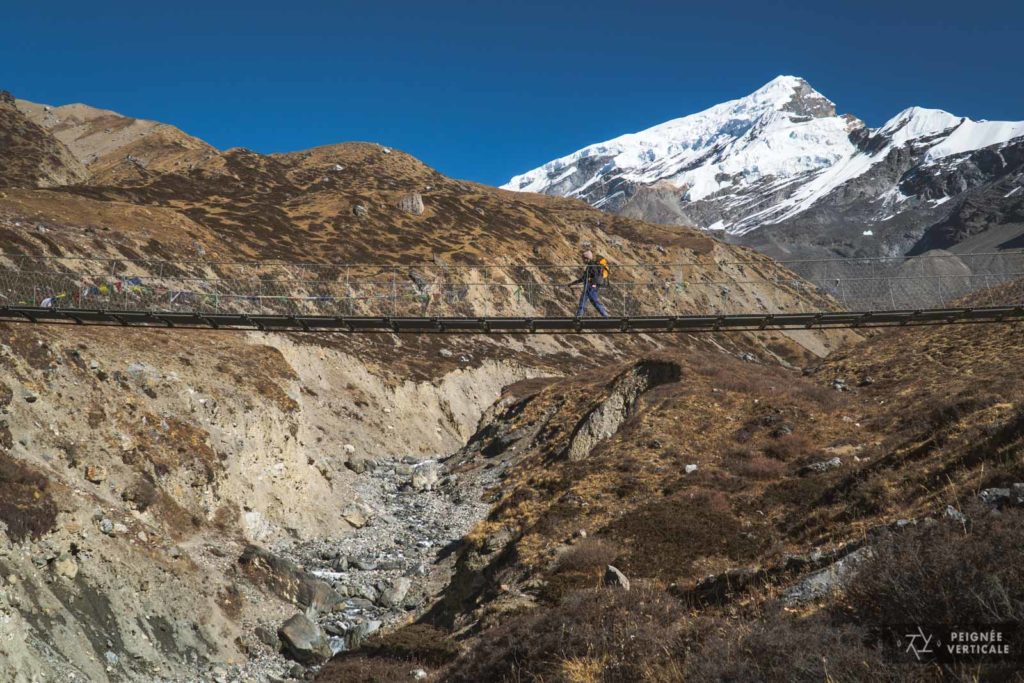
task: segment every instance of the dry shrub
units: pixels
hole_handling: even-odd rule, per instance
[[[766,444],[763,448],[764,456],[782,462],[791,462],[807,456],[815,449],[815,443],[804,434],[795,433],[782,436]]]
[[[0,522],[6,525],[6,532],[11,541],[17,543],[29,538],[36,539],[49,532],[54,528],[56,522],[57,508],[48,491],[48,481],[44,475],[19,462],[0,450]]]
[[[580,541],[560,555],[555,566],[555,572],[588,572],[598,569],[603,571],[607,564],[613,564],[619,553],[618,547],[606,540],[594,537],[590,537]]]
[[[368,657],[359,652],[354,653],[342,653],[325,665],[315,679],[322,683],[391,683],[414,680],[411,674],[417,667],[409,662]]]
[[[620,552],[617,546],[605,540],[591,537],[580,541],[559,556],[541,592],[541,597],[550,602],[557,602],[573,591],[600,586],[607,565],[614,564]]]
[[[755,454],[745,451],[734,451],[725,458],[724,465],[727,470],[738,476],[750,479],[762,480],[777,479],[783,475],[786,469],[785,465],[777,460],[771,459],[759,454]]]
[[[750,560],[764,549],[766,535],[749,533],[732,510],[728,497],[720,491],[685,489],[667,498],[656,499],[649,504],[631,511],[609,525],[606,530],[609,536],[623,545],[623,564],[619,567],[628,572],[635,570],[647,576],[658,576],[667,580],[673,580],[692,571],[695,561],[708,556],[722,556],[737,562]]]
[[[872,555],[863,562],[847,588],[847,608],[856,619],[873,626],[887,626],[910,623],[927,624],[988,624],[1024,621],[1024,565],[1018,560],[1024,544],[1024,512],[1011,509],[997,515],[978,505],[965,510],[971,521],[966,525],[947,518],[932,524],[920,524],[888,535],[873,547]]]
[[[714,632],[700,641],[686,656],[684,680],[707,682],[720,681],[780,683],[818,683],[825,680],[834,683],[896,680],[893,670],[878,650],[865,644],[865,634],[851,626],[833,626],[821,618],[798,619],[779,614],[769,621],[750,624],[731,622],[708,623]]]
[[[144,512],[149,508],[157,501],[159,494],[155,485],[148,473],[145,473],[136,479],[136,481],[122,492],[121,496],[124,501],[131,503],[134,508],[140,512]]]
[[[528,680],[569,681],[571,672],[580,673],[581,662],[598,661],[602,664],[597,680],[606,683],[635,683],[641,681],[666,680],[664,673],[674,667],[672,652],[676,650],[680,625],[685,615],[681,603],[663,591],[637,584],[631,591],[605,588],[573,592],[560,605],[547,609],[537,609],[514,617],[483,635],[476,647],[453,664],[451,674],[446,680],[459,683],[497,683]]]
[[[815,407],[821,411],[829,412],[838,406],[842,398],[839,393],[812,380],[801,377],[794,372],[770,365],[757,365],[720,359],[713,363],[698,365],[691,369],[709,379],[713,387],[727,391],[755,396],[776,396],[783,390],[789,399]]]
[[[870,477],[857,483],[845,491],[841,497],[846,498],[843,502],[843,516],[848,520],[880,513],[887,508],[892,498],[892,492],[889,485],[881,475]]]
[[[325,683],[389,683],[412,680],[411,672],[420,668],[429,669],[443,666],[454,659],[457,654],[456,646],[449,640],[446,633],[434,627],[423,624],[411,624],[395,631],[374,636],[355,651],[341,653],[328,663],[316,678]]]
[[[406,661],[433,667],[442,666],[455,658],[457,654],[455,646],[448,640],[445,632],[435,627],[424,624],[411,624],[395,631],[385,633],[366,642],[360,647],[360,653],[370,657]]]

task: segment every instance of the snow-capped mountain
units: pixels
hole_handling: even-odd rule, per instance
[[[777,255],[903,253],[938,246],[948,247],[962,240],[938,239],[935,230],[957,233],[978,234],[985,225],[959,226],[956,213],[972,198],[1001,207],[994,219],[1000,236],[1011,240],[1024,231],[1024,165],[1024,122],[973,121],[941,111],[914,107],[904,110],[879,129],[871,129],[853,115],[837,115],[835,105],[801,78],[781,75],[746,97],[717,105],[707,110],[584,148],[510,180],[503,188],[576,197],[602,209],[664,223],[694,224],[709,230],[723,231],[727,239],[751,244]]]

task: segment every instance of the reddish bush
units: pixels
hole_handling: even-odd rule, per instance
[[[575,592],[559,605],[549,609],[537,609],[514,617],[484,635],[475,648],[454,663],[446,680],[455,683],[546,681],[564,680],[563,669],[582,660],[600,662],[600,680],[609,683],[634,683],[638,681],[664,679],[651,673],[670,670],[674,665],[671,653],[676,650],[679,625],[685,615],[681,604],[663,591],[635,585],[631,591],[604,588]]]
[[[1017,560],[1024,545],[1024,511],[1008,510],[996,515],[979,505],[965,509],[970,521],[966,526],[954,520],[944,519],[932,524],[919,524],[891,534],[872,547],[872,555],[862,563],[847,589],[847,608],[857,620],[867,624],[882,626],[909,623],[934,624],[975,624],[1024,622],[1024,566]]]
[[[781,478],[786,469],[785,465],[777,460],[770,459],[760,454],[753,454],[743,451],[735,451],[725,458],[724,465],[727,470],[738,476],[750,479],[765,480]]]
[[[818,617],[802,620],[779,615],[772,619],[752,624],[707,621],[700,625],[703,631],[711,630],[710,635],[702,638],[686,655],[684,680],[708,682],[721,681],[759,681],[769,683],[815,683],[826,681],[834,683],[900,680],[877,649],[865,644],[865,634],[851,626],[835,626]]]
[[[35,539],[51,531],[56,523],[57,509],[47,489],[48,481],[44,475],[19,462],[0,450],[0,522],[6,525],[7,536],[15,543],[31,538]]]

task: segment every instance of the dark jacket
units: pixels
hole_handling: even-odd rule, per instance
[[[587,262],[580,276],[569,285],[584,283],[588,286],[592,284],[600,287],[605,285],[606,281],[604,275],[604,270],[606,262],[604,258],[600,256],[596,256],[593,260]]]

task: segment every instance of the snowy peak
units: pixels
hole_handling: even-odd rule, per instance
[[[1018,147],[1024,148],[1024,122],[975,121],[940,110],[917,107],[906,108],[878,129],[871,129],[853,115],[838,115],[835,104],[799,76],[780,75],[748,95],[643,130],[589,146],[511,179],[504,188],[575,197],[605,210],[663,223],[683,223],[723,232],[737,238],[763,227],[798,222],[825,227],[845,222],[856,228],[856,235],[881,233],[863,228],[914,210],[938,216],[937,208],[976,185],[1015,171],[1019,158]],[[898,231],[904,241],[915,231],[906,221]],[[982,149],[996,152],[977,161],[970,159]],[[1000,152],[1012,143],[1016,147],[1005,155]]]
[[[899,113],[879,129],[878,133],[886,137],[894,144],[899,145],[931,137],[951,130],[962,124],[965,120],[942,110],[917,107],[910,107]]]
[[[615,210],[628,191],[621,184],[650,185],[665,181],[678,188],[687,201],[696,201],[727,189],[759,182],[769,177],[782,179],[827,167],[854,150],[849,131],[861,125],[856,119],[837,117],[834,104],[802,79],[794,76],[779,76],[744,98],[728,101],[697,113],[587,147],[508,181],[506,189],[579,197],[598,207]]]
[[[779,76],[774,79],[744,100],[764,101],[771,102],[773,107],[777,110],[814,118],[822,118],[836,116],[836,111],[834,103],[817,91],[804,79],[793,76]]]

